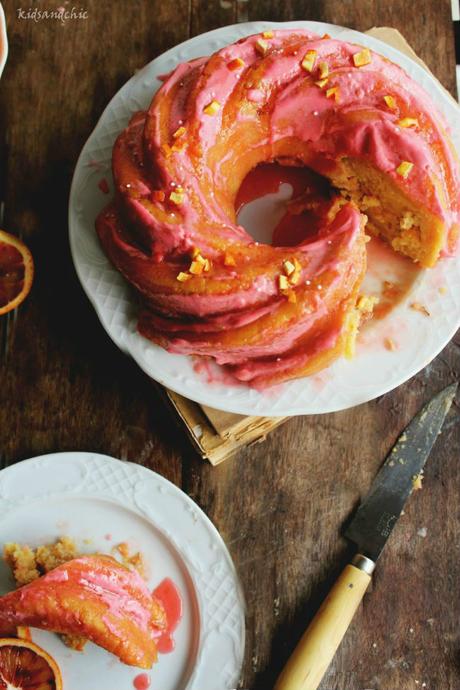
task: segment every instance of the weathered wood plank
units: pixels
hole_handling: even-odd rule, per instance
[[[9,330],[9,360],[0,360],[0,459],[5,465],[42,452],[72,449],[93,450],[140,462],[158,471],[188,491],[216,523],[230,547],[241,576],[248,600],[247,653],[241,687],[262,690],[268,689],[346,558],[346,545],[339,535],[341,526],[371,482],[387,450],[422,402],[458,375],[460,360],[459,337],[423,372],[395,392],[357,409],[332,415],[294,419],[272,434],[265,444],[243,450],[235,460],[213,469],[199,460],[178,433],[147,379],[127,357],[118,352],[101,328],[74,275],[67,243],[67,202],[70,179],[79,150],[109,99],[137,68],[162,51],[194,34],[240,19],[318,19],[363,29],[385,24],[398,27],[446,87],[454,92],[453,42],[449,0],[424,0],[420,3],[328,0],[321,2],[259,0],[228,2],[133,0],[127,3],[87,0],[88,19],[60,25],[52,22],[33,23],[16,19],[17,1],[5,0],[12,51],[0,88],[0,151],[6,143],[6,228],[22,234],[36,257],[37,277],[31,296],[20,310],[15,328]],[[427,467],[425,489],[414,497],[381,562],[374,584],[323,685],[324,690],[390,690],[456,688],[460,686],[457,658],[460,605],[452,577],[459,571],[459,409],[454,407],[439,446]]]

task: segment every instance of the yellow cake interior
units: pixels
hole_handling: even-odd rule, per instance
[[[329,177],[333,185],[337,187],[345,198],[353,200],[361,211],[368,217],[367,230],[371,233],[382,237],[397,251],[409,257],[424,267],[433,267],[445,242],[446,229],[444,223],[415,200],[409,198],[390,176],[374,167],[363,159],[345,157],[340,160],[337,171],[332,173]]]

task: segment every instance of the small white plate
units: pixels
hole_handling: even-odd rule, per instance
[[[232,560],[217,530],[194,502],[174,485],[157,474],[141,466],[96,454],[75,452],[46,455],[13,465],[0,473],[0,550],[9,541],[34,545],[50,542],[63,535],[71,536],[83,552],[108,552],[118,543],[125,542],[145,555],[151,590],[167,576],[175,583],[182,597],[184,615],[174,635],[176,647],[172,653],[159,656],[159,660],[149,673],[152,690],[231,690],[237,686],[243,660],[245,635],[244,598]],[[129,690],[141,670],[123,664],[114,656],[89,642],[82,653],[66,648],[57,635],[33,629],[32,638],[54,657],[61,669],[66,690]],[[0,595],[14,587],[9,569],[2,560],[0,567]]]
[[[397,50],[378,40],[361,33],[333,25],[315,22],[289,22],[283,23],[255,22],[224,27],[186,41],[155,59],[132,77],[110,102],[83,149],[75,170],[69,205],[70,242],[74,263],[82,285],[108,334],[123,351],[131,355],[145,372],[160,383],[188,398],[215,408],[241,414],[268,416],[282,416],[331,412],[347,408],[370,400],[391,390],[407,380],[428,364],[450,340],[460,323],[460,257],[440,261],[433,270],[422,272],[404,301],[385,318],[371,323],[353,361],[341,359],[318,375],[293,381],[261,393],[244,385],[229,386],[227,382],[208,381],[204,373],[197,373],[191,357],[170,354],[142,337],[136,331],[136,304],[129,286],[111,265],[101,249],[94,228],[95,217],[109,199],[97,186],[102,177],[108,179],[111,196],[113,189],[110,167],[112,147],[115,139],[135,111],[147,108],[160,83],[156,76],[169,72],[180,62],[211,53],[247,35],[272,28],[304,28],[368,46],[399,64],[428,91],[450,125],[453,140],[460,156],[460,110],[431,74]],[[420,302],[431,314],[430,318],[409,308],[411,302]],[[398,349],[392,352],[384,347],[386,337],[396,342]]]
[[[6,26],[6,22],[3,8],[0,2],[0,78],[7,60],[8,52],[8,44]]]

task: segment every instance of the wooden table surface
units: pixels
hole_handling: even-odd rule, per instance
[[[3,227],[24,237],[36,259],[36,279],[31,295],[14,318],[0,318],[0,463],[3,467],[33,455],[62,450],[98,451],[147,466],[169,478],[195,499],[219,528],[233,555],[247,597],[247,646],[241,688],[268,690],[335,576],[347,560],[347,543],[339,536],[341,525],[367,490],[381,462],[400,431],[425,400],[459,375],[460,335],[425,370],[397,390],[370,403],[342,413],[291,419],[261,444],[245,450],[215,469],[199,459],[178,432],[147,377],[109,341],[79,284],[70,259],[67,235],[67,205],[70,181],[78,153],[110,98],[146,62],[192,35],[238,21],[306,19],[326,21],[365,30],[375,25],[398,27],[444,85],[455,94],[454,47],[450,0],[389,1],[365,0],[219,0],[132,0],[126,1],[82,0],[89,18],[61,23],[49,20],[38,22],[18,18],[18,7],[38,6],[51,9],[64,4],[61,0],[5,0],[11,54],[0,87],[1,186],[6,206]],[[321,687],[325,690],[456,690],[460,689],[458,583],[460,551],[460,411],[455,405],[426,471],[425,489],[413,497],[379,564],[373,584]]]

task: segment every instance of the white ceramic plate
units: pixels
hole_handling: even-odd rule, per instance
[[[7,59],[8,53],[8,45],[6,27],[6,21],[2,5],[0,2],[0,75],[1,77]]]
[[[460,110],[430,74],[406,56],[381,41],[352,30],[318,22],[289,22],[285,23],[255,22],[224,27],[186,41],[154,60],[133,76],[111,101],[83,149],[77,164],[71,190],[69,211],[70,241],[75,266],[84,289],[96,310],[105,329],[117,345],[132,356],[145,372],[160,383],[191,399],[215,408],[242,414],[276,416],[322,413],[344,409],[370,400],[398,386],[426,366],[450,340],[460,323],[460,257],[440,261],[435,269],[421,273],[406,300],[386,318],[372,324],[353,361],[340,360],[316,376],[300,379],[261,393],[243,385],[232,386],[214,381],[210,383],[204,374],[196,373],[192,357],[169,354],[136,333],[136,306],[130,289],[121,276],[111,265],[100,248],[94,228],[94,218],[109,199],[97,186],[102,177],[106,177],[112,194],[110,167],[113,141],[135,111],[147,108],[154,92],[160,85],[157,76],[171,71],[178,63],[202,55],[208,55],[227,44],[247,35],[271,28],[305,28],[368,46],[399,64],[430,93],[450,125],[455,145],[460,155]],[[411,302],[422,303],[432,313],[430,318],[409,308]],[[384,342],[390,336],[398,348],[395,352],[385,349]]]
[[[166,577],[170,577],[179,589],[183,602],[184,615],[175,633],[176,649],[170,654],[160,655],[158,662],[149,673],[152,690],[230,690],[237,686],[243,660],[245,629],[243,596],[231,558],[215,527],[191,499],[175,486],[157,474],[141,466],[96,454],[74,452],[41,456],[3,470],[0,474],[0,550],[7,541],[37,545],[53,541],[59,536],[68,535],[76,540],[78,547],[87,552],[109,552],[114,545],[126,541],[132,548],[141,550],[145,557],[152,589]],[[117,658],[91,643],[81,653],[70,650],[52,633],[33,629],[32,638],[55,658],[61,668],[65,690],[129,690],[141,670],[121,664]],[[0,594],[12,590],[13,584],[7,565],[0,562]]]

